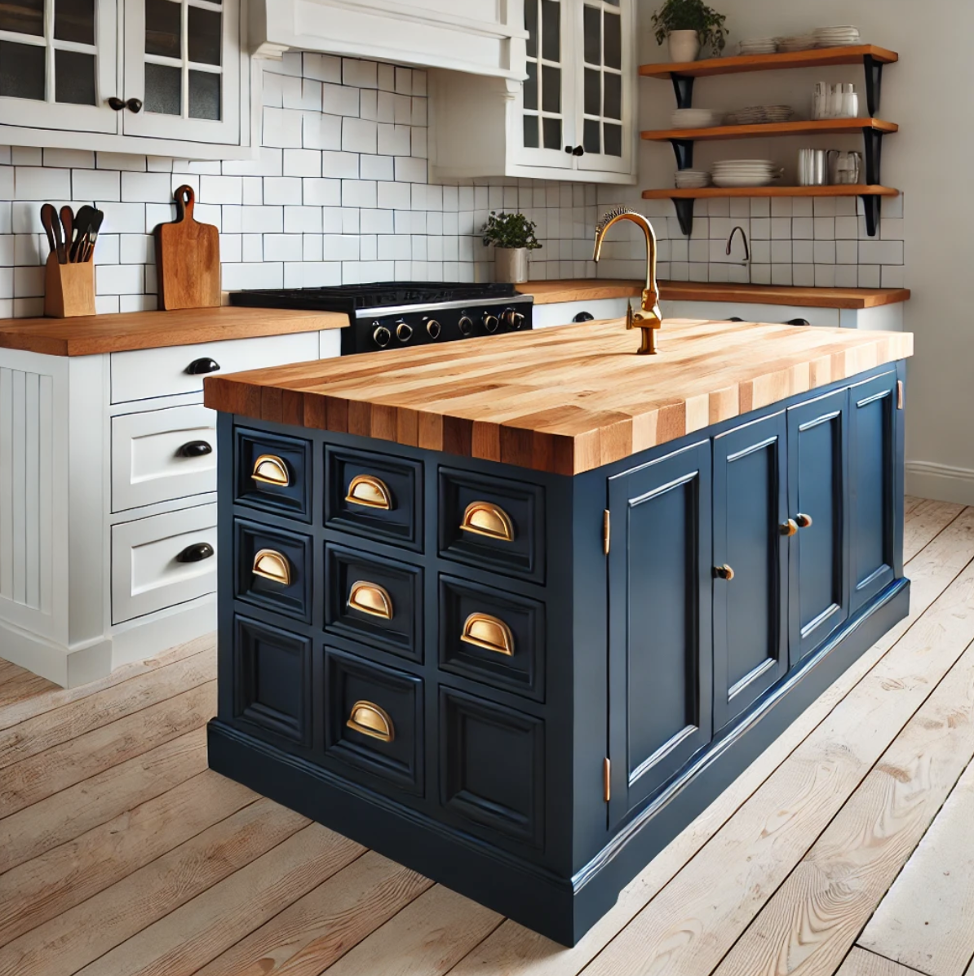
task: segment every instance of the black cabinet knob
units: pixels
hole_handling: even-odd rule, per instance
[[[594,315],[586,311],[581,311],[574,316],[572,321],[576,323],[586,322],[594,320]]]
[[[186,458],[192,458],[201,457],[213,453],[213,448],[211,444],[204,440],[195,440],[187,443],[181,446],[177,452],[178,456]]]
[[[797,318],[787,321],[785,324],[793,326],[809,326],[810,322],[806,319],[802,318]]]
[[[191,563],[200,562],[214,556],[215,550],[209,543],[197,543],[187,547],[176,556],[176,561],[182,563]]]
[[[133,97],[127,100],[125,104],[130,111],[136,114],[142,110],[143,106],[143,102],[139,99]]]
[[[126,106],[126,102],[116,96],[112,96],[107,99],[109,107],[116,111],[122,111]]]
[[[185,370],[185,373],[189,375],[203,375],[216,372],[221,369],[220,365],[212,358],[205,357],[192,361]]]
[[[134,113],[139,113],[143,107],[143,102],[139,99],[133,97],[127,100],[124,100],[116,96],[112,96],[107,99],[108,106],[117,112],[127,108]]]
[[[585,151],[583,145],[578,145],[574,147],[570,146],[565,146],[565,153],[579,157],[584,155]]]
[[[740,317],[730,317],[725,321],[734,322],[741,322],[746,321]]]

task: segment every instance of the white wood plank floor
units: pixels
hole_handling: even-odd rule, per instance
[[[870,975],[974,973],[974,508],[908,498],[906,521],[907,574],[913,579],[912,614],[879,642],[631,883],[613,908],[576,947],[568,950],[206,769],[205,722],[215,711],[215,648],[210,637],[122,669],[99,683],[66,692],[0,659],[0,974],[821,974]]]

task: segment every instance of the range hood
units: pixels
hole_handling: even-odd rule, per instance
[[[526,75],[523,0],[323,0],[250,0],[250,46],[256,57],[277,58],[290,49],[358,57],[430,68],[438,68],[521,81]]]

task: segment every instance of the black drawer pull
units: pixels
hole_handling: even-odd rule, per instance
[[[180,457],[187,458],[193,458],[200,457],[212,454],[213,448],[211,444],[204,440],[197,440],[186,443],[179,448],[176,454]]]
[[[185,368],[185,373],[189,375],[203,375],[213,373],[218,371],[222,368],[214,359],[207,357],[203,357],[193,361]]]
[[[212,545],[208,543],[197,543],[187,547],[176,556],[176,561],[182,563],[191,563],[200,562],[214,556],[215,551]]]
[[[572,321],[575,323],[580,323],[594,320],[594,315],[586,311],[581,311],[574,316]]]
[[[806,319],[802,318],[797,318],[790,320],[783,324],[794,326],[809,326],[810,322]]]

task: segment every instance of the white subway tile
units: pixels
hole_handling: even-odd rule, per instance
[[[341,116],[359,116],[359,88],[349,88],[332,84],[322,84],[322,108],[325,113]]]
[[[357,154],[338,152],[327,152],[322,152],[322,175],[329,178],[340,179],[356,179],[359,175],[359,158]]]
[[[384,123],[378,123],[378,129],[377,150],[379,154],[390,156],[409,156],[411,151],[411,131],[409,126]]]
[[[265,107],[263,113],[263,132],[262,141],[265,146],[277,148],[299,148],[302,144],[302,121],[304,113],[297,109],[281,109],[269,107]]]
[[[201,201],[208,204],[241,204],[243,199],[243,185],[242,178],[238,176],[216,176],[202,175],[200,185],[199,196]],[[125,191],[125,180],[123,176],[123,196]]]
[[[858,239],[859,233],[859,219],[855,216],[840,216],[835,218],[835,236],[836,240],[851,240]]]
[[[254,177],[248,176],[242,178],[242,201],[244,205],[259,205],[263,204],[263,179],[259,177]]]
[[[324,82],[340,84],[342,79],[341,59],[334,56],[310,53],[305,53],[303,70],[306,77]]]
[[[239,290],[249,288],[283,288],[283,264],[267,261],[260,262],[224,263],[222,267],[222,288],[228,290]]]
[[[154,238],[152,234],[125,234],[118,236],[118,259],[115,263],[124,264],[147,264],[155,262],[155,253]],[[103,240],[99,234],[96,250],[102,250]],[[113,263],[107,260],[103,263],[109,264]]]
[[[884,215],[881,220],[880,225],[880,232],[883,240],[900,241],[905,241],[905,223],[904,219],[888,217]]]
[[[815,260],[814,255],[814,242],[807,240],[795,240],[792,244],[793,262],[796,264],[814,264]],[[824,244],[828,244],[833,242],[818,242]]]
[[[412,100],[412,106],[410,120],[412,126],[420,126],[424,127],[428,125],[428,103],[426,98],[420,98],[414,97]]]
[[[283,156],[283,170],[285,177],[320,177],[322,170],[322,155],[320,151],[311,149],[284,149]]]
[[[793,198],[792,203],[792,216],[798,218],[813,217],[813,200],[810,198]]]
[[[81,170],[72,171],[72,191],[71,195],[74,200],[90,200],[95,202],[112,201],[119,201],[121,197],[120,173],[116,171],[102,170]]]
[[[858,264],[858,241],[843,241],[835,241],[836,260],[836,264],[841,266]]]
[[[284,231],[289,234],[313,233],[322,231],[322,206],[284,206]]]
[[[414,68],[412,76],[412,94],[418,96],[425,96],[427,93],[427,71]]]
[[[379,63],[378,68],[378,86],[380,90],[387,92],[391,92],[395,91],[396,80],[395,76],[396,72],[395,66],[390,64]]]
[[[385,182],[378,182],[378,207],[385,209],[398,210],[405,210],[411,207],[410,185],[405,183]]]
[[[905,269],[903,266],[883,266],[881,274],[881,284],[883,288],[904,288],[906,283]]]
[[[773,266],[784,264],[791,264],[793,260],[793,255],[792,242],[789,240],[772,240],[771,245],[771,258]],[[779,284],[777,281],[772,283]]]
[[[816,216],[814,219],[814,235],[816,240],[835,240],[835,217],[822,217]],[[818,202],[816,197],[816,203]]]
[[[792,228],[792,237],[797,240],[812,240],[814,235],[813,217],[796,217],[791,220]]]
[[[23,166],[15,166],[14,171],[14,186],[13,199],[55,203],[71,199],[71,171],[67,169]]]
[[[878,265],[859,265],[858,272],[858,287],[863,288],[879,288],[881,281],[881,267]]]
[[[263,236],[263,254],[264,260],[271,261],[294,262],[301,262],[303,254],[303,240],[301,234],[269,234]]]
[[[101,315],[118,313],[120,308],[119,296],[115,295],[96,295],[95,300],[95,313]],[[27,310],[27,307],[17,308],[17,303],[15,303],[15,315],[30,315],[35,314]],[[42,302],[42,300],[23,300],[29,303],[35,301]]]
[[[360,174],[362,179],[373,180],[391,181],[394,177],[394,160],[390,157],[385,156],[363,155],[360,158]]]
[[[95,156],[93,151],[73,149],[46,148],[43,155],[43,163],[44,167],[94,168],[95,164]]]
[[[303,113],[303,145],[306,149],[323,150],[341,150],[342,119],[338,116],[319,113]]]
[[[816,264],[815,269],[815,287],[826,288],[836,287],[836,267],[833,265],[822,265]]]
[[[372,61],[343,58],[343,73],[342,80],[344,85],[359,88],[378,88],[376,61]]]
[[[263,235],[254,233],[246,233],[240,235],[242,243],[241,254],[241,261],[246,263],[249,262],[259,262],[263,261]],[[231,260],[225,258],[225,262]]]
[[[266,204],[261,207],[239,207],[227,206],[223,208],[224,232],[233,233],[255,234],[260,233],[281,233],[283,229],[283,206],[270,206]]]
[[[784,198],[771,198],[771,214],[772,218],[777,218],[792,217],[793,213],[792,198],[782,197]]]
[[[814,216],[817,218],[834,218],[836,215],[836,198],[832,197],[816,197],[813,204]]]
[[[857,198],[849,197],[838,197],[834,198],[835,214],[837,217],[842,216],[854,216],[857,211],[856,206]]]
[[[834,287],[843,288],[851,288],[858,287],[858,266],[853,264],[848,265],[839,265],[835,266]]]
[[[772,264],[771,269],[771,284],[781,286],[791,286],[793,283],[793,266],[790,263],[786,264]]]
[[[158,307],[158,299],[156,294],[145,294],[143,295],[119,295],[118,300],[119,304],[118,311],[123,313],[128,312],[132,312],[155,311]]]
[[[115,295],[143,293],[145,282],[143,265],[99,265],[97,269],[96,282],[96,290],[98,294],[111,294]]]
[[[264,179],[264,202],[271,205],[292,204],[302,204],[302,180],[298,177],[274,177]]]
[[[11,157],[9,161],[15,165],[32,166],[42,166],[42,151],[40,148],[26,147],[10,147]]]
[[[342,128],[342,150],[351,153],[375,154],[377,150],[377,123],[370,120],[355,118],[344,118]]]
[[[771,219],[763,217],[752,217],[750,222],[751,226],[751,235],[754,240],[769,240],[771,237]]]
[[[360,90],[360,118],[364,120],[369,120],[374,122],[378,120],[378,91],[367,89]]]
[[[834,265],[837,260],[837,242],[831,241],[814,241],[813,260],[815,264],[819,264]]]
[[[411,260],[411,238],[407,235],[379,235],[378,240],[378,260]]]
[[[159,223],[165,223],[175,220],[177,215],[175,203],[158,204],[123,205],[119,206],[138,206],[144,208],[144,213],[142,232],[151,233]],[[199,214],[198,208],[195,213]]]
[[[329,235],[323,236],[323,256],[326,261],[357,261],[359,257],[359,237],[355,235]]]
[[[793,275],[793,285],[801,287],[813,287],[815,283],[815,266],[812,264],[802,264],[796,263],[792,265]]]
[[[902,241],[885,241],[873,239],[859,242],[859,260],[860,264],[892,265],[902,265],[904,257],[904,245]]]
[[[377,204],[377,184],[373,181],[349,180],[342,180],[342,207],[360,207],[375,208]]]
[[[219,240],[221,262],[239,262],[243,260],[242,255],[242,234],[221,234]]]
[[[762,218],[770,217],[770,202],[769,198],[750,198],[751,216],[753,218],[757,217]]]
[[[307,178],[303,180],[303,201],[305,205],[328,206],[340,206],[341,200],[341,179]]]
[[[426,159],[414,159],[407,157],[395,157],[395,177],[398,182],[427,183],[428,179],[428,165]]]
[[[428,130],[423,127],[411,127],[411,147],[410,154],[414,157],[425,159],[428,158]],[[503,191],[508,188],[496,188]],[[499,206],[503,206],[502,202]]]
[[[100,169],[138,171],[145,171],[147,167],[146,157],[134,154],[102,152],[98,151],[96,155],[96,166]]]
[[[101,233],[143,233],[147,231],[146,224],[146,206],[141,203],[129,203],[99,202],[99,208],[105,214],[101,229]],[[165,220],[173,220],[175,216],[175,206],[167,206]]]
[[[303,241],[302,260],[305,262],[318,262],[322,260],[323,249],[322,246],[322,235],[319,233],[303,234]]]
[[[123,202],[161,202],[172,198],[172,192],[175,188],[172,174],[162,173],[136,172],[122,172],[121,177],[121,198]]]

